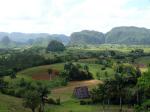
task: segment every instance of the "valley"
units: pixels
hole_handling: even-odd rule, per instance
[[[73,46],[75,47],[70,46],[66,47],[64,51],[50,52],[45,52],[45,48],[34,47],[20,50],[8,50],[1,52],[1,70],[1,79],[7,87],[1,90],[0,96],[2,100],[0,102],[0,110],[15,112],[17,108],[22,112],[30,112],[30,109],[23,106],[23,103],[25,99],[24,94],[28,91],[32,90],[36,91],[36,88],[44,87],[47,88],[47,100],[44,107],[46,112],[81,112],[85,111],[90,112],[104,112],[102,111],[111,112],[115,112],[120,110],[119,102],[117,101],[118,97],[112,95],[110,99],[111,104],[107,104],[107,97],[105,101],[105,106],[104,107],[103,102],[102,96],[97,96],[98,99],[95,99],[94,95],[99,95],[94,92],[100,89],[100,85],[104,85],[108,81],[113,81],[118,80],[115,73],[121,74],[122,80],[126,79],[132,82],[127,82],[127,86],[124,87],[124,89],[130,89],[134,88],[135,84],[139,83],[139,86],[143,87],[142,82],[140,82],[145,76],[149,71],[150,56],[149,51],[150,50],[148,45],[129,45],[131,46],[123,45],[103,44],[101,45],[86,45],[86,47],[81,45]],[[85,99],[79,99],[73,96],[73,92],[76,87],[87,87],[92,97]],[[128,101],[123,94],[123,97],[122,111],[133,112],[135,108],[136,100],[132,99],[135,103],[135,104],[125,102]],[[38,111],[39,107],[34,110]],[[18,56],[20,60],[16,60]],[[137,82],[136,77],[139,78]],[[9,99],[13,99],[10,102]],[[115,98],[116,102],[113,102]]]

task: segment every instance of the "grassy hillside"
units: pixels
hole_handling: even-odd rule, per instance
[[[32,76],[34,76],[38,74],[46,74],[49,68],[55,69],[59,71],[62,71],[64,67],[64,63],[61,63],[57,64],[47,65],[35,67],[27,69],[22,71],[17,74],[18,77],[23,77],[27,79],[32,79]],[[100,75],[103,79],[105,77],[105,73],[107,70],[108,76],[108,77],[112,77],[112,75],[114,72],[112,68],[107,68],[107,66],[105,70],[101,70],[101,69],[103,66],[99,64],[92,64],[84,63],[79,61],[78,64],[80,64],[82,66],[86,65],[84,64],[88,65],[89,69],[89,71],[94,75],[92,76],[96,79],[97,78],[96,75],[98,73],[100,73]],[[91,61],[93,61],[92,59]]]
[[[4,95],[0,93],[0,112],[32,112],[30,110],[23,107],[22,104],[23,103],[22,99],[21,99],[14,97],[6,95]]]
[[[35,67],[27,69],[22,71],[17,74],[18,77],[23,77],[29,79],[31,79],[33,75],[35,75],[41,73],[45,73],[46,71],[46,74],[49,68],[60,70],[60,71],[63,70],[64,64],[63,63],[59,63],[59,64],[48,65]]]

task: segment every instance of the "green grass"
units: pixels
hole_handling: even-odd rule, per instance
[[[55,105],[51,105],[47,104],[46,106],[46,110],[48,110],[45,112],[103,112],[102,110],[102,106],[101,104],[89,105],[80,105],[79,100],[76,99],[72,96],[74,88],[80,86],[85,86],[85,85],[89,87],[89,91],[90,90],[96,86],[97,84],[101,82],[102,81],[92,80],[90,81],[81,81],[69,83],[66,87],[57,88],[53,90],[52,91],[50,95],[49,94],[49,98],[55,98],[53,99],[60,98],[61,102],[61,105],[57,106]],[[104,112],[119,112],[119,106],[112,105],[110,106],[106,106],[106,111]],[[124,110],[125,109],[129,112],[126,106],[124,106]],[[134,111],[129,111],[132,112]]]
[[[106,70],[101,70],[102,66],[103,65],[95,64],[90,64],[88,65],[89,67],[89,71],[93,74],[94,78],[98,78],[96,76],[97,73],[100,73],[101,78],[105,78],[105,74],[103,74],[107,71],[109,79],[110,78],[113,76],[114,70],[112,68],[108,68],[107,66]]]
[[[22,78],[29,79],[31,80],[33,75],[39,74],[42,73],[40,74],[47,72],[48,69],[51,68],[61,71],[62,71],[64,67],[64,63],[61,63],[57,64],[47,65],[35,67],[24,70],[18,73],[17,72],[17,77]],[[86,65],[85,64],[89,66],[89,70],[93,75],[93,76],[96,80],[97,76],[96,78],[97,71],[98,72],[102,78],[106,76],[104,74],[107,70],[108,76],[108,77],[112,77],[112,76],[114,72],[112,68],[108,68],[107,66],[106,70],[101,70],[101,69],[103,66],[99,64],[92,64],[86,63],[82,63],[80,61],[76,63],[82,64],[80,65],[82,66]],[[94,60],[95,62],[95,59],[91,59],[93,60],[83,60],[86,61],[92,61]]]
[[[146,57],[141,57],[135,60],[135,62],[137,62],[141,64],[146,64],[146,65],[150,64],[150,56],[144,56]]]
[[[72,101],[68,101],[63,103],[59,106],[51,105],[47,105],[47,109],[46,109],[47,111],[45,112],[103,112],[102,110],[102,106],[101,104],[91,105],[81,105],[80,106],[79,101],[73,100]],[[119,112],[119,106],[114,106],[115,105],[111,106],[105,106],[105,112]],[[125,106],[122,108],[127,111],[125,112],[133,112],[132,109],[130,109]],[[130,110],[132,111],[129,111]]]
[[[45,112],[102,112],[102,108],[101,104],[91,105],[80,105],[78,100],[71,100],[64,102],[59,105],[60,106],[46,104],[45,110],[47,111]],[[22,99],[16,98],[11,96],[5,95],[4,95],[0,93],[0,112],[31,112],[31,110],[23,107],[22,104],[23,103]],[[106,112],[117,112],[119,108],[119,106],[105,106],[106,108]],[[125,107],[124,105],[124,109],[127,109],[126,105]],[[134,112],[132,111],[131,111],[129,112]],[[36,112],[38,112],[37,110]]]
[[[53,89],[49,95],[50,98],[60,98],[62,102],[69,101],[69,100],[73,100],[74,99],[72,95],[73,95],[73,92],[75,87],[84,86],[88,86],[89,90],[90,90],[96,86],[98,84],[102,82],[98,80],[89,80],[87,81],[77,81],[69,82],[67,86]]]
[[[18,73],[17,72],[17,76],[22,78],[22,77],[26,79],[31,79],[33,75],[35,75],[40,73],[47,72],[49,68],[56,69],[60,71],[63,70],[64,66],[64,64],[62,63],[57,64],[47,65],[35,67],[24,70]]]
[[[22,104],[23,103],[22,99],[16,98],[11,96],[5,95],[4,95],[0,93],[0,112],[32,112],[30,110],[23,107]]]
[[[97,61],[99,60],[96,58],[91,58],[87,59],[81,59],[77,61],[83,63],[87,63],[91,64],[96,62]]]

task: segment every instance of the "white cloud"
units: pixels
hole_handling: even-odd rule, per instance
[[[139,11],[139,8],[135,6],[128,8],[126,7],[127,3],[131,1],[132,0],[0,0],[0,31],[7,31],[11,32],[15,31],[26,32],[39,32],[58,33],[62,33],[69,34],[75,31],[78,31],[86,29],[95,30],[105,32],[116,26],[124,26],[122,25],[131,26],[141,26],[150,28],[149,19],[150,21],[150,7],[144,8],[146,9],[140,9]],[[134,0],[135,2],[138,0]]]

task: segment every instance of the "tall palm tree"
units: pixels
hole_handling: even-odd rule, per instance
[[[50,67],[50,69],[48,69],[49,79],[50,80],[51,80],[51,76],[53,71]]]
[[[91,92],[93,100],[97,102],[97,100],[100,101],[98,100],[102,101],[102,104],[103,112],[105,112],[105,101],[107,96],[106,95],[106,91],[105,84],[100,84],[99,83],[98,88],[93,89]]]
[[[114,85],[116,86],[116,90],[118,94],[119,98],[120,108],[120,112],[122,112],[122,102],[123,98],[122,98],[124,93],[125,83],[124,79],[125,79],[123,76],[123,74],[117,73],[115,75]]]

